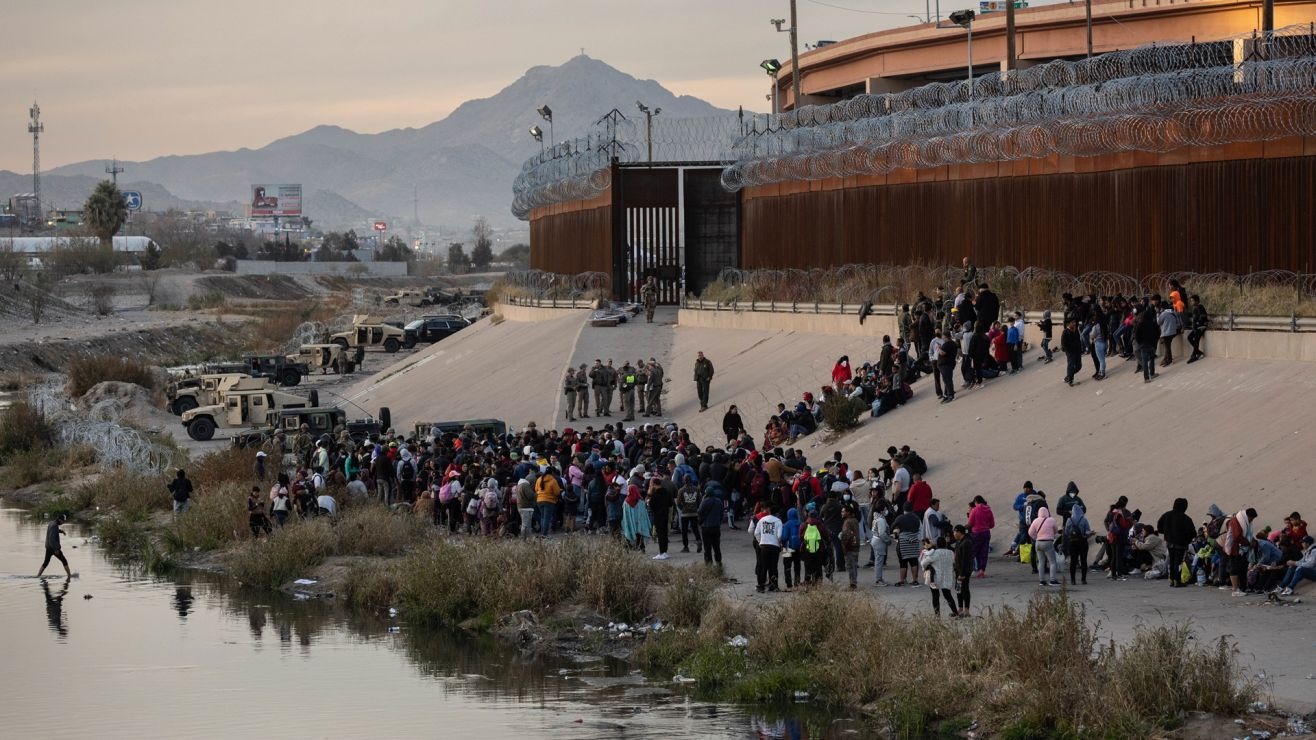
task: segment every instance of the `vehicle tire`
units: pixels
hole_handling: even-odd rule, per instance
[[[398,340],[394,337],[390,337],[383,342],[383,349],[388,353],[395,353],[399,350],[401,346]]]
[[[280,384],[286,387],[290,387],[299,385],[301,378],[301,373],[295,369],[287,368],[280,374]]]
[[[180,416],[184,413],[198,407],[198,403],[195,398],[188,396],[184,396],[176,399],[173,405],[173,413]]]
[[[389,407],[380,407],[378,414],[378,420],[381,426],[381,432],[391,428],[392,424],[391,411]]]
[[[319,408],[319,395],[318,390],[310,390],[308,400],[311,408]]]
[[[345,350],[349,347],[348,342],[346,339],[340,337],[332,340],[332,344],[336,344]]]
[[[404,339],[403,347],[409,350],[414,348],[417,343],[417,339],[414,337],[408,337],[405,341]]]
[[[213,438],[216,428],[214,421],[209,417],[202,416],[192,420],[187,427],[187,431],[190,438],[197,441],[208,441]]]

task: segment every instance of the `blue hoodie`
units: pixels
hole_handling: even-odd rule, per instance
[[[798,509],[794,507],[787,509],[787,519],[782,532],[782,547],[796,550],[802,549],[802,542]]]
[[[701,527],[714,528],[720,527],[724,513],[723,495],[724,491],[721,485],[715,481],[706,484],[705,495],[698,511],[698,517]]]
[[[1020,525],[1027,524],[1026,519],[1026,502],[1029,494],[1025,491],[1019,493],[1014,501],[1013,508],[1018,514],[1018,520]]]

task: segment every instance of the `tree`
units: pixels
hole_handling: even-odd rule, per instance
[[[47,291],[53,281],[43,269],[35,273],[30,286],[24,291],[34,324],[39,324],[50,297]]]
[[[465,273],[470,266],[471,260],[465,253],[463,244],[459,242],[454,242],[449,245],[447,264],[449,271],[455,274]]]
[[[127,201],[112,181],[101,181],[85,203],[83,209],[83,222],[100,241],[103,248],[112,251],[112,239],[126,221],[128,212]]]
[[[409,262],[412,256],[411,251],[403,240],[399,237],[395,235],[390,237],[384,244],[377,247],[374,253],[374,257],[375,261],[386,262]]]
[[[487,270],[493,259],[492,246],[492,230],[485,218],[477,217],[472,232],[474,244],[470,257],[470,262],[475,266],[476,270],[482,272]]]
[[[23,254],[16,252],[10,243],[0,244],[0,278],[10,282],[16,281],[22,273],[25,260]]]
[[[511,246],[499,254],[498,259],[500,262],[517,264],[523,266],[529,264],[530,254],[530,249],[529,245],[522,243],[518,243]]]
[[[147,247],[139,258],[139,263],[143,271],[149,271],[158,270],[161,266],[162,260],[161,251],[154,241],[148,243]]]

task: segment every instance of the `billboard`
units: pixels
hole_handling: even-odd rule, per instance
[[[249,204],[250,210],[250,216],[302,216],[302,186],[298,184],[281,184],[277,185],[261,184],[254,184]]]

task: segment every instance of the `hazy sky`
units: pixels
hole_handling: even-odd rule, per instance
[[[421,126],[441,118],[466,99],[491,96],[536,64],[560,64],[581,50],[637,77],[655,79],[676,93],[700,96],[719,106],[765,109],[766,77],[756,66],[764,57],[788,57],[788,34],[776,34],[768,19],[788,16],[788,0],[667,0],[661,3],[608,0],[177,0],[5,0],[0,8],[0,169],[31,171],[31,140],[26,130],[28,108],[35,95],[47,126],[42,142],[43,169],[92,158],[140,160],[157,156],[260,146],[319,124],[336,124],[362,133]],[[801,43],[844,38],[912,22],[905,14],[924,13],[925,0],[798,0]],[[977,2],[946,0],[942,14]]]

